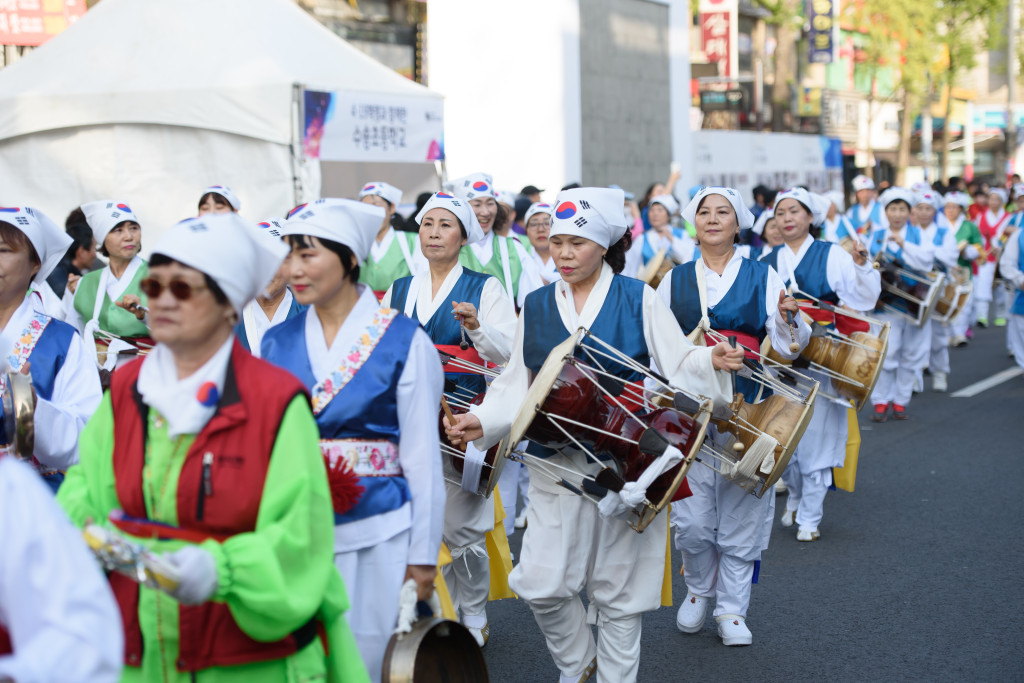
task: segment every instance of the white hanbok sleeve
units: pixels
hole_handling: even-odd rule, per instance
[[[1020,259],[1020,241],[1017,233],[1015,232],[1010,234],[1005,246],[999,259],[999,266],[1002,276],[1011,282],[1016,289],[1024,289],[1024,274],[1019,267]]]
[[[686,337],[670,309],[653,289],[645,286],[643,298],[643,320],[645,340],[655,363],[672,385],[711,399],[716,407],[726,405],[732,400],[730,373],[716,371],[712,364],[712,348],[694,346]]]
[[[914,244],[904,239],[902,248],[891,240],[887,242],[886,249],[907,267],[925,272],[932,270],[935,255],[935,248],[931,239],[924,239],[924,244]]]
[[[64,470],[78,462],[77,445],[80,433],[99,405],[102,398],[102,391],[94,357],[86,348],[81,336],[76,333],[72,338],[64,363],[56,377],[51,401],[38,396],[35,411],[35,456],[43,465]]]
[[[765,303],[767,315],[766,325],[767,337],[776,353],[788,360],[794,360],[809,341],[812,332],[811,328],[802,315],[795,315],[793,321],[797,323],[795,334],[799,349],[793,353],[789,347],[791,341],[788,323],[778,306],[778,298],[780,293],[785,292],[785,286],[781,278],[775,270],[769,266],[766,291]]]
[[[642,266],[643,234],[640,234],[633,242],[625,257],[625,265],[621,274],[628,277],[636,278],[640,269]]]
[[[474,330],[467,329],[467,334],[482,357],[486,360],[496,364],[502,365],[509,361],[517,320],[514,307],[497,278],[486,279],[482,292],[478,317],[481,326]]]
[[[75,293],[71,292],[70,288],[66,288],[61,301],[62,308],[64,313],[63,320],[74,326],[81,335],[84,332],[85,320],[74,307],[74,301]],[[81,284],[81,280],[79,280],[79,287]],[[78,292],[77,286],[75,292]]]
[[[519,259],[522,269],[519,279],[516,305],[521,310],[524,304],[526,296],[533,291],[545,285],[535,261],[531,258],[526,250],[519,241],[515,239],[509,240]]]
[[[381,301],[381,308],[391,308],[391,304],[393,289],[393,284],[388,287]]]
[[[483,431],[483,437],[473,443],[479,450],[485,451],[497,443],[509,433],[517,412],[525,399],[530,385],[530,373],[525,364],[523,353],[524,321],[521,316],[517,324],[507,367],[491,383],[481,405],[471,407],[470,411],[479,418]]]
[[[687,263],[693,260],[695,245],[695,241],[687,234],[680,238],[673,236],[672,243],[672,256],[677,264]]]
[[[443,372],[436,349],[423,329],[418,329],[414,335],[397,389],[397,407],[400,433],[399,440],[399,457],[404,476],[410,488],[412,511],[408,564],[436,565],[442,537],[445,497],[439,440],[438,417],[443,386]]]
[[[101,683],[117,681],[121,674],[123,654],[123,636],[120,612],[104,576],[82,540],[80,532],[71,525],[49,490],[34,471],[7,456],[0,461],[0,541],[4,545],[0,558],[0,621],[10,633],[14,654],[0,657],[0,679],[11,679],[20,683],[41,683],[47,681],[87,681]]]
[[[869,261],[862,265],[857,265],[850,254],[841,247],[835,245],[830,248],[827,260],[826,277],[830,287],[834,290],[845,305],[857,311],[866,311],[874,309],[881,292],[881,279],[880,274]]]

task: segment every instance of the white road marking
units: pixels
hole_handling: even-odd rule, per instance
[[[1024,374],[1024,369],[1019,367],[1015,367],[1000,372],[985,379],[970,385],[950,395],[955,398],[969,398],[977,395],[1002,383]]]

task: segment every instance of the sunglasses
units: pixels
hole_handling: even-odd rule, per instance
[[[173,280],[166,285],[152,278],[145,278],[140,283],[140,287],[144,294],[150,299],[157,299],[163,292],[166,287],[174,298],[179,301],[184,301],[188,300],[196,293],[208,289],[205,285],[192,285],[180,280]]]

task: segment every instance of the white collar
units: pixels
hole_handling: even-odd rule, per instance
[[[702,251],[699,261],[704,266],[705,274],[717,278],[725,278],[730,272],[739,268],[744,257],[737,248],[734,247],[732,256],[725,267],[721,276],[712,269],[707,263],[704,258],[704,254]]]
[[[375,261],[379,261],[387,252],[395,238],[395,228],[390,227],[383,237],[379,241],[375,238],[371,245],[371,255]]]
[[[321,380],[334,370],[340,366],[342,358],[365,328],[367,323],[381,306],[372,292],[366,285],[360,283],[356,285],[359,294],[358,299],[339,329],[330,347],[327,346],[323,328],[314,306],[307,309],[305,325],[306,345],[311,369],[317,381]]]
[[[407,295],[403,313],[411,318],[414,310],[421,324],[426,324],[431,318],[440,306],[448,300],[448,296],[463,273],[465,268],[457,261],[455,266],[449,271],[434,297],[431,297],[433,287],[429,268],[414,276]]]
[[[26,297],[19,305],[4,328],[0,333],[0,363],[4,368],[9,372],[7,358],[11,353],[18,338],[26,328],[35,311],[30,297]]]
[[[608,293],[614,274],[611,268],[606,262],[602,262],[601,273],[597,281],[589,294],[582,311],[577,314],[571,286],[563,280],[557,280],[556,285],[556,302],[559,308],[562,318],[570,332],[574,332],[579,327],[589,327],[593,324],[601,310]]]
[[[483,239],[469,245],[475,255],[480,262],[482,266],[486,265],[490,260],[493,255],[494,229],[486,233]]]

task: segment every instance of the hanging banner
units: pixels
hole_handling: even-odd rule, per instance
[[[809,0],[809,10],[808,14],[810,27],[809,38],[809,62],[814,63],[832,63],[835,59],[834,51],[835,47],[834,33],[836,25],[834,13],[835,9],[834,0]]]
[[[0,0],[0,45],[27,46],[38,46],[60,33],[82,16],[86,10],[86,0]]]
[[[700,23],[704,55],[709,63],[720,65],[719,74],[727,77],[736,75],[738,70],[737,31],[738,33],[737,12],[737,0],[700,0]]]
[[[303,151],[306,158],[317,158],[324,161],[425,162],[443,159],[443,100],[438,97],[410,97],[370,93],[306,91],[304,101]]]

